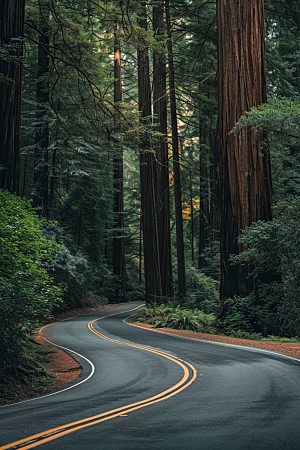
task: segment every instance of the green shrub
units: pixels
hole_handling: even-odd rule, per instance
[[[257,304],[256,298],[254,293],[250,293],[248,296],[244,297],[235,296],[234,298],[227,298],[224,303],[224,310],[226,313],[222,318],[219,323],[221,330],[227,335],[237,337],[243,337],[236,334],[237,333],[245,333],[248,335],[259,333],[264,331],[264,335],[268,334],[268,328],[270,328],[270,318],[271,316],[268,310],[267,304],[264,302]]]
[[[219,304],[219,294],[218,287],[219,283],[214,279],[206,275],[200,270],[190,264],[186,264],[186,281],[187,291],[185,300],[184,305],[189,309],[194,309],[196,308],[201,310],[208,314],[211,313],[215,314],[218,312]],[[182,301],[180,298],[178,301]]]
[[[300,334],[300,203],[300,197],[291,196],[282,201],[274,208],[275,214],[274,220],[269,222],[258,222],[253,224],[243,232],[239,239],[239,243],[246,247],[245,251],[231,258],[234,264],[252,264],[253,270],[250,276],[255,278],[255,292],[244,298],[227,299],[225,306],[225,316],[222,326],[236,330],[240,321],[242,329],[261,333],[265,336],[271,334],[282,336],[291,336]],[[234,321],[238,322],[233,326]]]
[[[72,248],[72,238],[66,234],[61,226],[57,223],[52,223],[48,222],[43,225],[42,231],[45,238],[53,244],[56,249],[55,257],[44,264],[46,268],[53,278],[56,285],[60,285],[65,287],[63,294],[63,304],[60,305],[59,309],[63,310],[72,308],[82,306],[82,302],[86,292],[87,287],[88,265],[87,258],[80,252]]]
[[[163,304],[159,305],[152,305],[148,306],[139,312],[133,319],[133,321],[143,322],[154,325],[157,328],[169,328],[183,330],[189,330],[197,332],[207,333],[215,331],[214,325],[216,319],[213,314],[205,314],[203,311],[186,309],[179,306],[175,307],[171,304]]]
[[[241,330],[236,330],[238,331],[231,331],[231,332],[226,334],[227,336],[240,339],[257,340],[261,340],[263,339],[263,335],[260,333],[253,333]]]
[[[46,266],[49,273],[53,276],[55,284],[65,285],[67,289],[65,290],[63,298],[64,301],[63,308],[72,308],[81,306],[86,289],[86,280],[88,264],[86,258],[78,251],[74,256],[65,245],[60,245],[54,258],[47,262]]]
[[[204,274],[210,277],[219,282],[220,280],[220,266],[221,268],[220,261],[220,244],[219,240],[214,240],[211,244],[205,247],[202,251],[200,256],[201,268]]]
[[[28,323],[34,324],[41,316],[49,316],[54,306],[61,302],[61,289],[54,284],[53,279],[46,270],[45,264],[54,258],[57,250],[54,245],[46,240],[41,231],[42,222],[29,202],[0,189],[0,329],[1,341],[0,354],[0,367],[13,365],[22,351],[24,339],[26,340],[25,333]]]

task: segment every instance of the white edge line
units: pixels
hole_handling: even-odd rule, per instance
[[[18,402],[11,403],[7,405],[2,406],[1,408],[17,405],[27,402],[38,400],[54,395],[59,394],[75,387],[89,380],[93,375],[95,371],[95,367],[93,363],[87,358],[80,354],[79,353],[67,348],[56,344],[42,337],[42,339],[54,346],[68,352],[75,354],[79,356],[88,362],[92,368],[90,374],[85,379],[80,381],[80,382],[68,387],[64,389],[58,390],[49,394],[47,394],[37,397],[25,400]],[[40,331],[44,328],[46,327],[42,327]]]
[[[300,364],[300,359],[285,354],[278,351],[272,350],[263,349],[258,347],[254,347],[237,344],[223,343],[215,341],[200,339],[190,337],[186,336],[181,336],[163,331],[163,329],[155,329],[140,327],[136,325],[126,322],[127,319],[137,314],[132,314],[134,315],[129,316],[122,321],[127,325],[146,330],[159,333],[170,336],[183,339],[212,344],[228,347],[232,347],[237,349],[241,349],[255,352],[272,354],[270,355],[275,356],[279,356],[285,358],[291,359],[299,364]]]

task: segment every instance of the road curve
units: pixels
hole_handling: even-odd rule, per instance
[[[49,326],[43,332],[48,340],[74,352],[80,360],[83,370],[80,380],[54,394],[0,408],[0,450],[33,448],[74,450],[97,449],[105,450],[134,449],[188,449],[219,450],[252,449],[283,450],[300,449],[300,361],[269,351],[183,339],[130,326],[121,321],[142,303],[134,303],[114,310],[77,317]]]

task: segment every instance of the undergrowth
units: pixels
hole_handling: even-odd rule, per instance
[[[163,304],[159,305],[153,304],[155,305],[149,305],[142,310],[135,316],[132,319],[133,322],[138,322],[150,324],[157,328],[168,328],[182,330],[188,330],[197,332],[208,333],[216,332],[215,326],[216,318],[213,314],[207,314],[197,309],[192,310],[184,308],[180,306],[175,306],[168,304]]]
[[[18,356],[18,364],[1,364],[0,371],[0,399],[14,400],[15,394],[19,393],[15,389],[11,390],[13,385],[17,383],[26,387],[33,391],[45,387],[54,381],[55,375],[50,372],[42,365],[51,361],[52,354],[58,352],[50,346],[52,345],[43,345],[36,343],[33,339],[29,338],[22,343],[22,354]]]
[[[223,336],[235,338],[269,342],[290,343],[300,343],[300,337],[296,336],[291,338],[269,335],[266,337],[259,333],[238,329],[219,330],[218,322],[213,314],[207,314],[197,309],[187,309],[180,306],[175,306],[170,303],[158,305],[156,304],[149,304],[130,319],[130,322],[137,322],[152,325],[156,328],[165,328],[190,331],[203,333],[223,335]]]
[[[300,343],[300,338],[297,336],[290,338],[286,337],[269,335],[266,337],[264,336],[260,333],[251,332],[238,329],[239,330],[231,330],[227,332],[222,331],[222,335],[235,338],[252,340],[268,342],[289,343]]]

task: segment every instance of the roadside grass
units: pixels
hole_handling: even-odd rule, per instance
[[[262,339],[262,341],[266,341],[284,343],[300,343],[300,337],[296,336],[292,338],[283,337],[277,336],[267,336],[267,337]]]
[[[266,342],[289,343],[300,343],[300,338],[297,336],[290,338],[270,335],[266,336],[264,336],[260,333],[254,333],[242,330],[231,330],[227,332],[224,332],[218,334],[221,335],[234,338],[252,340]]]

